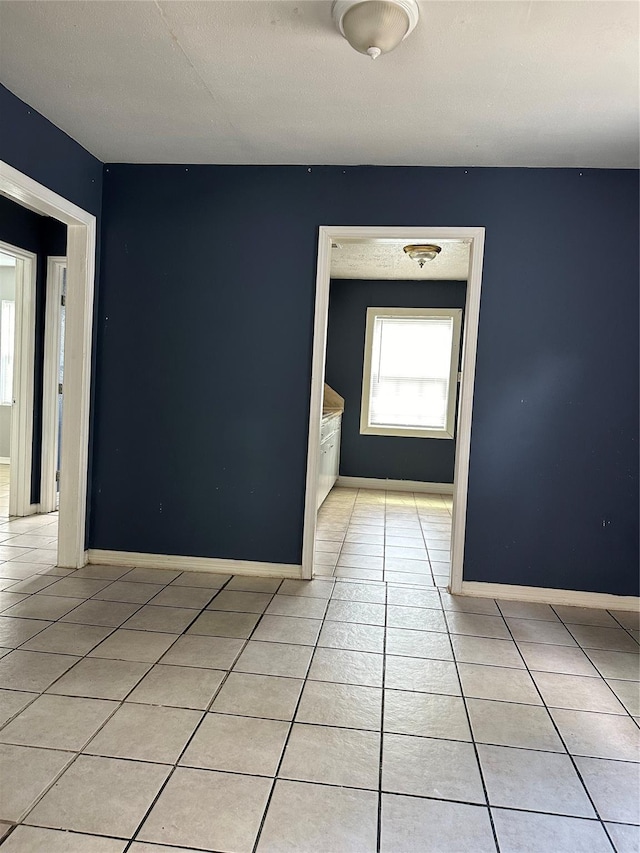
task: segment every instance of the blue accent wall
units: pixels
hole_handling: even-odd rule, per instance
[[[407,480],[437,483],[454,483],[455,439],[420,438],[360,434],[360,421],[367,307],[465,308],[466,282],[454,281],[434,281],[332,280],[330,289],[326,357],[326,382],[345,399],[345,409],[342,417],[340,471],[341,476]]]
[[[319,225],[485,226],[486,239],[470,469],[465,579],[625,594],[638,593],[638,172],[623,170],[474,169],[387,167],[250,167],[110,165],[105,169],[94,440],[91,547],[289,563],[300,563],[306,457],[317,230]]]

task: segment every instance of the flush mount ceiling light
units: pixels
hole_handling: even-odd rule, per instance
[[[388,53],[397,47],[414,29],[419,19],[419,10],[416,0],[335,0],[332,7],[332,17],[339,31],[354,49],[375,59],[383,53]]]
[[[412,244],[404,246],[404,251],[412,260],[416,260],[421,268],[422,268],[427,260],[434,260],[441,251],[441,247],[433,244]]]

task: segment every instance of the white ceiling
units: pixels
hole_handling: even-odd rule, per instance
[[[456,165],[638,167],[638,3],[632,2],[513,0],[484,1],[422,0],[419,26],[397,50],[373,62],[352,50],[332,25],[329,0],[156,2],[2,0],[0,7],[2,30],[1,82],[106,162]]]
[[[420,243],[434,242],[441,247],[441,251],[434,260],[425,262],[422,268],[403,251],[405,244],[418,242],[414,240],[356,240],[348,241],[342,240],[331,249],[331,279],[391,280],[447,280],[466,281],[468,276],[469,254],[469,242],[450,240],[436,240],[432,241],[424,239]]]

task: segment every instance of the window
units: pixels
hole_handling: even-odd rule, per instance
[[[13,368],[14,346],[15,312],[15,301],[2,300],[0,318],[0,405],[13,405]]]
[[[462,309],[368,308],[367,313],[360,432],[366,434],[440,438],[454,438],[454,427]]]

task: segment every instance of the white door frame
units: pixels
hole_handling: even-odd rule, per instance
[[[58,403],[61,305],[63,289],[63,277],[67,262],[67,257],[49,256],[47,260],[44,349],[42,435],[41,479],[39,512],[45,513],[55,511],[57,503],[56,472],[57,471],[59,430]]]
[[[42,215],[53,217],[67,225],[67,290],[65,344],[65,374],[66,390],[62,424],[62,445],[57,565],[74,569],[86,564],[85,534],[87,505],[87,486],[92,337],[94,294],[96,236],[96,217],[4,162],[0,160],[0,194]]]
[[[462,590],[472,413],[485,231],[483,227],[437,228],[420,228],[320,226],[319,230],[312,363],[311,390],[302,559],[302,577],[312,579],[317,512],[316,501],[318,474],[318,460],[324,384],[332,241],[363,239],[405,240],[409,242],[448,240],[464,240],[470,244],[470,251],[462,350],[462,379],[460,385],[454,476],[454,494],[451,550],[452,554],[449,590],[455,594],[460,594]]]
[[[35,315],[37,255],[16,246],[0,241],[0,251],[16,258],[15,277],[15,316],[12,405],[11,418],[9,516],[26,516],[34,511],[31,501],[32,449],[33,439],[34,387],[35,331]]]

